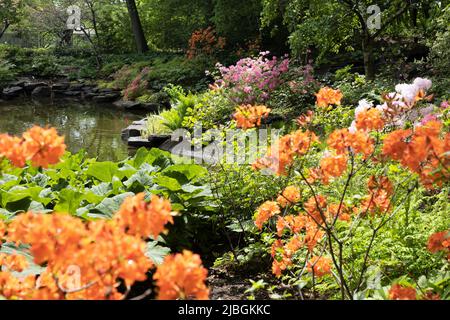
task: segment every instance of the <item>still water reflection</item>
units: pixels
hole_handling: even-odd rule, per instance
[[[96,157],[100,160],[107,160],[116,161],[125,159],[128,155],[127,145],[121,139],[121,130],[127,126],[133,121],[143,118],[143,114],[130,113],[118,109],[113,106],[103,106],[72,101],[18,101],[12,102],[0,102],[0,133],[6,133],[18,135],[34,125],[47,126],[53,126],[57,128],[59,133],[64,135],[68,150],[74,153],[84,148],[91,157]]]

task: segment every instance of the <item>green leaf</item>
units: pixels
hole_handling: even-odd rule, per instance
[[[123,202],[127,197],[134,196],[134,193],[128,192],[129,193],[124,193],[111,198],[107,198],[103,200],[100,204],[95,207],[95,210],[97,210],[102,214],[107,217],[111,218],[114,214],[114,213],[118,211],[120,207]]]
[[[166,188],[171,191],[177,191],[181,190],[181,186],[179,182],[176,179],[164,176],[159,176],[154,179],[154,183],[155,183],[162,187]]]
[[[84,195],[82,193],[69,189],[63,189],[59,194],[59,200],[54,209],[54,211],[59,212],[74,214],[76,214],[76,210],[79,208],[80,204],[83,199]]]
[[[198,165],[186,164],[179,164],[177,165],[173,165],[167,168],[162,171],[163,174],[168,175],[171,173],[181,173],[190,181],[195,178],[201,177],[206,175],[208,173],[207,169],[203,167]]]
[[[111,182],[114,176],[117,176],[119,172],[118,164],[111,162],[107,161],[109,162],[100,162],[94,163],[90,165],[87,171],[87,175],[95,178],[103,182]]]
[[[166,256],[170,253],[170,248],[165,247],[158,245],[158,241],[152,241],[147,243],[145,255],[157,265],[160,265],[163,261]]]

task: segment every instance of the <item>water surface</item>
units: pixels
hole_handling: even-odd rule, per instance
[[[19,135],[34,125],[47,126],[54,126],[60,134],[65,136],[65,140],[69,151],[75,153],[82,149],[86,150],[90,157],[96,157],[102,161],[106,160],[117,161],[125,159],[128,155],[128,147],[121,139],[121,131],[132,122],[143,118],[145,114],[132,113],[117,109],[112,105],[99,105],[88,103],[72,101],[45,101],[15,100],[13,102],[5,101],[0,101],[0,133]]]

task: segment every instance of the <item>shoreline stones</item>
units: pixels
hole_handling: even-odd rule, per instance
[[[11,87],[3,89],[2,94],[3,99],[8,100],[10,100],[18,97],[23,94],[24,90],[23,87],[18,86],[15,86]]]
[[[38,86],[32,91],[31,95],[33,98],[40,97],[50,97],[52,92],[50,87],[48,86]]]

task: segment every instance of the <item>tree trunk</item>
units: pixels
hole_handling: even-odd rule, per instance
[[[7,20],[4,21],[4,25],[2,29],[1,31],[0,29],[0,40],[4,34],[7,30],[10,25],[9,21]]]
[[[135,0],[126,0],[128,11],[129,13],[133,31],[136,43],[138,53],[144,53],[148,51],[149,50],[142,26],[137,9],[136,5]]]
[[[365,74],[367,80],[374,80],[375,78],[375,65],[373,47],[373,40],[369,38],[371,37],[365,36],[363,39],[362,47],[363,51],[364,64]]]

